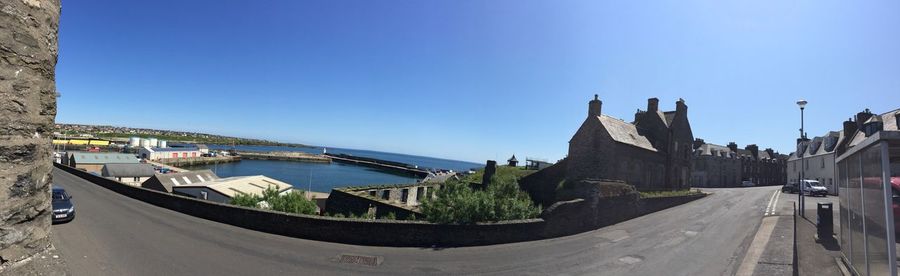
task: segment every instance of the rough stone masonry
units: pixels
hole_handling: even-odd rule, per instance
[[[53,128],[56,111],[55,69],[58,53],[58,29],[60,10],[60,0],[0,0],[0,263],[20,261],[49,247],[50,240],[49,235],[51,223],[50,186],[50,172],[52,167],[50,134]]]

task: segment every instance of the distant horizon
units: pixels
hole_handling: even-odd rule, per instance
[[[349,150],[374,152],[378,153],[397,154],[420,157],[425,157],[442,160],[459,162],[463,162],[475,164],[484,164],[487,160],[480,162],[453,159],[435,156],[420,155],[400,152],[394,152],[366,149],[354,148],[335,146],[326,146],[282,141],[248,137],[237,137],[213,133],[197,132],[193,131],[181,130],[164,129],[141,127],[126,126],[120,125],[98,124],[79,123],[55,122],[55,124],[83,125],[96,126],[122,127],[129,128],[136,128],[163,131],[184,132],[222,136],[231,138],[261,140],[272,142],[300,145],[315,148],[332,148]],[[267,145],[243,145],[246,146],[266,146],[277,147],[279,146]],[[506,160],[499,160],[498,162]]]

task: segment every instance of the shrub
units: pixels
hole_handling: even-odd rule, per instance
[[[383,219],[396,220],[397,218],[395,213],[394,212],[390,212],[384,216]]]
[[[422,211],[428,221],[439,223],[455,223],[466,224],[470,223],[535,218],[541,213],[541,207],[533,205],[528,195],[519,189],[516,175],[503,175],[497,174],[491,179],[491,183],[487,189],[477,190],[470,188],[467,183],[456,181],[448,181],[443,188],[437,191],[435,199],[426,200],[422,206]]]
[[[248,195],[244,194],[240,194],[232,197],[231,204],[240,206],[258,208],[258,203],[262,201],[266,201],[272,210],[290,213],[305,214],[315,214],[317,207],[314,202],[306,198],[305,192],[294,190],[281,195],[274,187],[270,187],[263,191],[262,196],[252,194]]]

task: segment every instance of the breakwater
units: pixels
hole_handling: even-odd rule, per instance
[[[236,162],[241,160],[241,156],[221,156],[217,157],[202,157],[180,158],[164,158],[155,161],[161,163],[167,165],[178,167],[185,166],[191,166],[213,164]]]
[[[331,163],[331,158],[324,155],[306,153],[302,152],[282,151],[256,152],[258,151],[237,151],[236,153],[244,159],[263,160],[297,161],[306,162],[312,162]]]
[[[426,169],[421,169],[416,166],[398,162],[384,160],[373,158],[356,156],[345,154],[336,154],[326,153],[325,155],[331,158],[332,161],[336,162],[349,163],[361,166],[371,167],[398,172],[411,174],[421,178],[424,178],[430,174]]]

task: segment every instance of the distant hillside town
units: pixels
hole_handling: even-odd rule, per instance
[[[193,132],[136,128],[115,126],[101,125],[63,124],[56,124],[53,135],[60,138],[69,137],[92,138],[97,138],[113,140],[126,139],[132,137],[148,138],[152,136],[161,139],[171,141],[194,143],[217,144],[254,145],[283,146],[296,147],[310,147],[307,145],[292,143],[285,143],[261,139],[243,138],[201,133]]]

